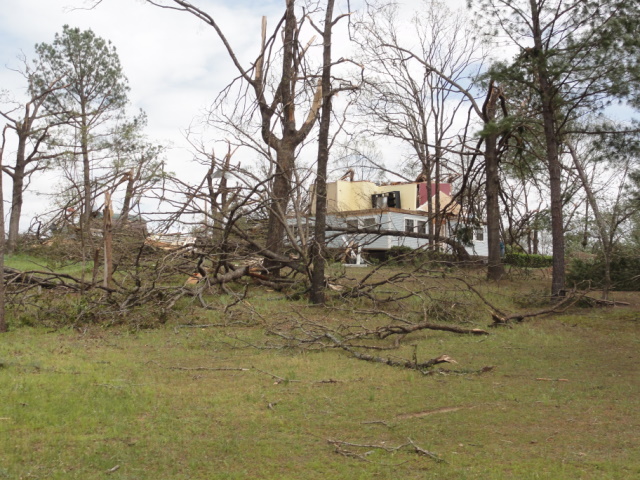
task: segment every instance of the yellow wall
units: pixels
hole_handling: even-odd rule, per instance
[[[329,213],[338,211],[337,208],[337,182],[333,182],[331,183],[327,183],[327,210]],[[312,213],[315,214],[315,194],[314,199],[313,209]]]
[[[417,184],[411,183],[412,184],[390,185],[386,185],[377,187],[377,193],[384,193],[394,191],[399,191],[400,193],[401,208],[407,210],[415,210],[417,207]]]
[[[418,207],[418,184],[416,183],[377,186],[375,183],[367,181],[358,181],[352,182],[339,180],[339,181],[328,183],[327,188],[328,212],[332,213],[348,211],[367,210],[372,208],[371,197],[374,194],[396,191],[400,191],[401,208],[405,210],[416,210]],[[315,214],[315,201],[312,202],[312,213]]]
[[[345,211],[362,210],[371,208],[371,195],[376,192],[377,187],[373,182],[360,181],[356,182],[342,181],[337,181],[327,184],[327,200],[328,198],[327,208],[329,213]]]
[[[365,181],[353,182],[347,182],[341,181],[338,186],[339,190],[339,199],[341,211],[363,210],[372,208],[372,204],[371,195],[376,192],[377,187],[374,183]]]

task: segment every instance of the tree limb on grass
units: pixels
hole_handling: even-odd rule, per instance
[[[395,360],[391,358],[379,357],[366,354],[357,351],[351,346],[346,344],[340,340],[330,332],[326,332],[324,337],[332,341],[335,346],[348,352],[358,359],[371,362],[385,364],[391,366],[401,367],[421,371],[426,370],[440,363],[458,363],[446,354],[429,360],[425,362],[419,363],[414,359],[414,361],[406,360]]]
[[[589,293],[590,290],[579,292],[575,289],[570,290],[562,300],[548,307],[531,312],[514,313],[508,314],[490,302],[473,286],[465,279],[460,277],[450,277],[453,279],[461,282],[465,284],[469,290],[473,292],[481,301],[491,309],[491,316],[494,322],[491,326],[494,327],[507,325],[514,321],[521,322],[525,319],[555,313],[562,313],[582,299]]]
[[[382,339],[386,338],[392,335],[402,335],[421,330],[426,329],[451,332],[453,333],[479,335],[489,335],[488,331],[481,329],[470,329],[447,325],[442,325],[425,322],[409,325],[390,325],[379,328],[375,330],[375,335]]]

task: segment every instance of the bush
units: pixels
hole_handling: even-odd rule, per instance
[[[394,246],[389,249],[386,256],[390,263],[395,264],[401,264],[405,262],[413,260],[417,254],[424,253],[405,246]]]
[[[612,282],[611,288],[621,291],[635,291],[640,290],[640,255],[617,254],[612,259],[610,267],[611,282]],[[599,288],[604,288],[604,269],[605,264],[603,258],[599,257],[593,260],[573,259],[570,263],[567,276],[567,284],[572,285],[587,281],[591,282],[592,286]]]
[[[552,266],[553,262],[553,256],[548,256],[536,254],[512,253],[507,253],[505,256],[504,263],[510,265],[522,268],[543,268]]]
[[[433,263],[437,264],[444,263],[448,265],[456,262],[456,257],[451,254],[442,252],[430,251],[422,249],[415,249],[405,246],[393,246],[386,253],[386,259],[389,265],[407,265],[405,264],[417,265],[429,263]]]

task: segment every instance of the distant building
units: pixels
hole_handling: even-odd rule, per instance
[[[432,205],[432,212],[436,211],[436,192],[440,207],[439,226],[434,223],[434,231],[438,231],[441,239],[453,236],[457,228],[470,228],[468,238],[472,241],[472,245],[464,247],[470,255],[487,256],[488,252],[486,226],[481,223],[468,227],[461,219],[461,206],[451,198],[451,184],[445,183],[431,185],[432,199],[428,199],[427,182],[392,183],[381,185],[368,181],[353,181],[339,180],[327,184],[327,246],[334,248],[346,248],[359,252],[383,252],[397,246],[404,246],[416,249],[428,245],[428,238],[414,238],[401,235],[382,235],[341,232],[330,227],[353,229],[377,229],[411,233],[428,234],[429,210],[429,200]],[[311,206],[311,215],[304,220],[313,223],[315,212],[315,196]],[[445,244],[440,244],[441,251],[449,251],[450,247]],[[294,225],[296,220],[290,218],[290,224]]]

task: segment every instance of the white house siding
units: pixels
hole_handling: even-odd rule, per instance
[[[426,221],[426,216],[414,215],[403,213],[393,212],[389,212],[390,216],[390,229],[405,232],[405,220],[409,219],[414,221],[414,228],[413,233],[417,233],[417,227],[418,221]],[[416,249],[428,244],[428,239],[412,238],[399,236],[397,237],[390,237],[391,242],[391,246],[404,246]]]
[[[482,226],[483,240],[476,239],[476,234],[474,237],[473,246],[469,247],[466,247],[466,249],[471,255],[484,256],[484,257],[488,256],[487,231],[486,226]]]
[[[474,228],[473,244],[469,246],[465,246],[466,251],[471,255],[477,256],[488,257],[487,229],[486,225],[482,225]],[[457,225],[453,222],[450,227],[455,230]],[[480,233],[481,231],[481,235],[477,235]]]
[[[366,250],[388,250],[392,244],[389,240],[393,237],[368,234],[350,234],[343,232],[339,232],[327,230],[328,246],[334,248],[343,248],[347,246],[360,245]],[[328,227],[334,226],[342,228],[348,227],[350,221],[357,221],[358,228],[366,228],[363,220],[367,218],[375,218],[375,224],[372,228],[376,228],[379,224],[381,229],[390,229],[389,216],[388,212],[374,214],[367,214],[360,216],[343,216],[327,215],[327,223]]]
[[[357,222],[357,228],[370,228],[365,223],[365,219],[375,218],[373,228],[379,225],[381,229],[405,232],[405,220],[414,220],[414,233],[418,232],[418,222],[426,221],[426,215],[413,215],[407,212],[386,211],[376,213],[372,212],[350,215],[327,215],[327,225],[329,229],[327,233],[327,246],[331,248],[344,248],[348,246],[360,246],[365,250],[379,250],[384,251],[396,246],[406,246],[414,249],[423,247],[429,243],[427,239],[388,235],[384,236],[369,234],[352,234],[330,230],[331,226],[347,228],[351,222]],[[482,240],[478,238],[478,231],[474,232],[474,238],[473,245],[465,247],[469,255],[488,256],[487,234],[486,226],[478,227],[482,232]],[[443,235],[448,235],[448,227],[444,227]],[[289,218],[289,222],[292,226],[296,220]],[[450,227],[455,228],[455,223]],[[310,222],[314,220],[309,217]]]

